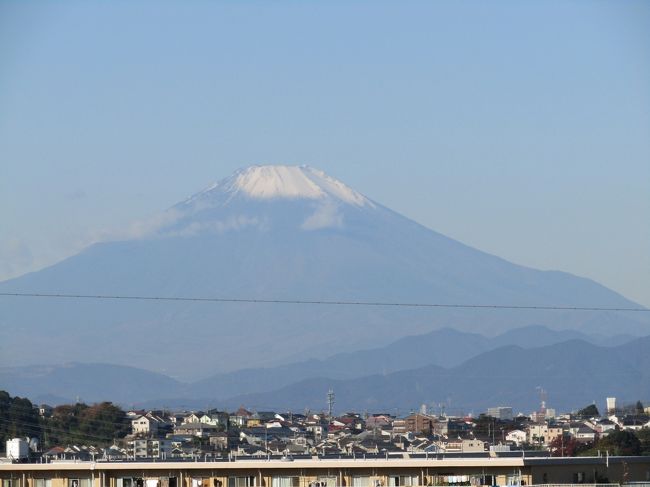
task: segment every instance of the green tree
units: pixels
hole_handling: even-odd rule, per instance
[[[80,415],[79,422],[79,433],[83,435],[96,437],[100,443],[109,443],[114,439],[125,436],[129,432],[130,424],[123,410],[109,402],[102,402],[89,407],[83,410]]]
[[[621,430],[619,431],[613,431],[599,440],[594,447],[594,449],[602,451],[608,451],[610,455],[623,456],[636,456],[641,454],[641,443],[638,437],[633,432],[625,430]]]
[[[130,424],[124,411],[110,402],[102,402],[91,406],[81,403],[70,405],[61,405],[54,408],[51,417],[46,419],[41,419],[35,406],[27,398],[12,397],[5,391],[0,391],[0,440],[3,444],[7,439],[15,437],[35,437],[39,438],[43,447],[75,443],[99,445],[108,445],[115,439],[124,437],[129,431]]]
[[[51,415],[46,424],[46,429],[47,445],[50,446],[82,442],[84,440],[78,435],[79,429],[79,416],[83,410],[89,407],[83,403],[79,403],[74,405],[61,405],[54,408]]]
[[[640,444],[640,450],[641,450],[640,454],[646,456],[650,456],[650,429],[646,428],[636,431],[636,435],[639,440]]]
[[[12,397],[5,391],[0,391],[0,442],[4,443],[8,439],[16,437],[26,437],[42,439],[42,428],[38,411],[28,399],[19,397]]]
[[[509,432],[517,428],[517,425],[512,421],[500,420],[484,414],[480,414],[478,418],[474,419],[474,423],[475,425],[473,429],[474,435],[478,438],[483,438],[491,440],[493,438],[497,441],[501,440]]]
[[[601,416],[595,404],[591,404],[577,411],[576,415],[580,418],[588,418]]]
[[[8,412],[11,405],[12,399],[10,395],[4,390],[0,392],[0,441],[3,445],[8,437],[9,421]]]
[[[62,405],[55,408],[45,427],[48,446],[76,443],[108,446],[116,439],[124,437],[129,431],[130,425],[125,413],[122,409],[109,402],[102,402],[91,406],[81,403],[73,405]]]

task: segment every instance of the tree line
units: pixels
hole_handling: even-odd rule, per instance
[[[650,455],[650,429],[643,429],[636,431],[620,430],[612,431],[605,435],[598,438],[592,443],[579,442],[574,438],[567,435],[563,435],[554,439],[549,445],[552,456],[595,456],[608,454],[614,456],[640,456]]]
[[[72,405],[61,405],[54,408],[50,414],[41,416],[37,407],[28,398],[12,397],[7,391],[0,391],[0,444],[4,445],[5,440],[17,437],[37,438],[43,450],[57,445],[78,444],[91,444],[99,446],[110,446],[114,440],[124,437],[130,430],[130,422],[122,409],[110,402],[103,402],[90,405],[79,403]]]

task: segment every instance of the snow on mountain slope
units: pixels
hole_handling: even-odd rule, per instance
[[[348,204],[361,207],[366,205],[374,207],[373,203],[364,196],[350,188],[340,181],[333,178],[321,171],[307,166],[254,166],[238,170],[234,174],[211,185],[202,191],[190,197],[176,208],[183,207],[187,208],[220,205],[227,205],[234,197],[243,196],[256,200],[287,199],[330,200],[330,202]]]
[[[363,206],[370,203],[366,198],[339,181],[316,169],[306,166],[253,166],[238,171],[230,177],[213,185],[200,194],[204,195],[219,191],[235,194],[242,193],[253,199],[287,198],[294,199],[300,198],[313,199],[334,198],[348,204]]]
[[[344,207],[371,210],[377,207],[375,203],[338,180],[329,176],[322,171],[306,166],[252,166],[237,171],[232,175],[213,184],[182,202],[142,223],[137,227],[149,229],[140,236],[151,237],[194,236],[201,233],[221,234],[227,231],[235,231],[250,227],[268,228],[271,219],[278,219],[279,213],[269,214],[268,210],[274,208],[273,203],[304,203],[301,213],[292,212],[291,205],[285,205],[285,216],[288,220],[299,217],[296,227],[306,231],[327,228],[342,228],[344,224]]]

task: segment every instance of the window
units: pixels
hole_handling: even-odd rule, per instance
[[[256,484],[254,476],[246,476],[244,477],[229,477],[228,482],[228,487],[255,487]]]
[[[37,478],[34,481],[35,487],[51,487],[52,483],[51,479],[47,479]]]
[[[481,477],[480,481],[481,485],[491,486],[494,485],[494,479],[492,475],[486,475],[482,477]]]
[[[352,479],[352,487],[370,487],[369,477],[367,476],[353,476]]]
[[[299,487],[299,477],[273,477],[271,487]]]
[[[89,478],[70,478],[72,479],[68,479],[68,487],[91,487],[91,483]]]
[[[309,487],[336,487],[337,485],[337,478],[335,477],[319,477],[316,481],[310,482]]]
[[[391,475],[389,478],[389,487],[407,487],[414,486],[418,485],[418,476]]]
[[[14,483],[14,479],[2,479],[2,487],[16,487],[17,483]]]
[[[586,476],[584,472],[577,472],[573,474],[573,483],[585,483]]]
[[[141,478],[116,478],[116,487],[144,487],[145,481]],[[89,485],[83,485],[83,484],[78,487],[92,487]],[[68,486],[71,487],[73,486]]]
[[[519,474],[510,474],[506,476],[506,485],[521,485],[521,479]]]

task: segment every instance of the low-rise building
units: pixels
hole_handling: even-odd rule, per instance
[[[491,486],[496,485],[571,484],[606,482],[622,484],[626,482],[645,482],[650,471],[650,457],[610,457],[540,458],[475,456],[438,459],[433,457],[410,458],[407,454],[370,459],[323,459],[305,458],[278,460],[269,460],[266,452],[258,447],[242,448],[241,455],[247,459],[216,462],[206,461],[178,462],[171,461],[141,462],[68,462],[29,464],[23,463],[0,463],[0,486],[5,487],[268,487],[307,487],[318,483],[323,487],[347,486],[351,487],[453,485]]]
[[[526,431],[520,430],[512,430],[506,434],[505,439],[508,442],[514,443],[516,446],[520,446],[526,443],[528,435],[527,435]]]
[[[173,442],[168,439],[139,439],[138,438],[127,441],[127,457],[135,459],[143,459],[147,458],[158,459],[165,459],[171,457],[174,446]]]
[[[450,439],[440,444],[442,450],[447,453],[468,453],[483,452],[486,450],[484,442],[476,439]]]
[[[562,436],[563,432],[563,427],[550,425],[543,423],[545,424],[530,424],[527,432],[528,436],[527,440],[530,444],[542,446],[547,446],[555,439]]]
[[[513,415],[513,411],[512,407],[500,406],[488,408],[487,412],[487,416],[489,416],[501,420],[508,421],[512,421],[514,417]]]
[[[415,413],[403,419],[398,419],[393,422],[393,433],[404,433],[409,432],[428,435],[433,434],[440,434],[436,429],[438,421],[436,417],[419,413]]]
[[[174,435],[188,435],[195,436],[200,438],[204,437],[206,438],[211,436],[219,432],[219,427],[214,425],[202,423],[197,421],[198,422],[192,422],[184,423],[177,425],[174,429]]]
[[[27,440],[23,438],[14,438],[6,441],[6,457],[12,460],[19,460],[28,458],[29,454],[29,444]]]
[[[141,415],[143,416],[138,416],[131,420],[132,434],[139,436],[156,436],[158,432],[161,421],[152,417],[145,415]]]

